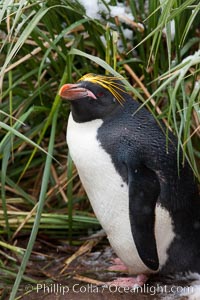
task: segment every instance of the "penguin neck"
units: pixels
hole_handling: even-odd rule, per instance
[[[88,115],[77,106],[73,104],[72,106],[71,104],[71,112],[73,120],[77,123],[83,123],[91,121],[95,119],[93,115],[89,114]]]
[[[80,105],[80,103],[72,102],[71,105],[71,111],[73,119],[76,123],[83,123],[93,121],[99,119],[103,120],[102,121],[112,118],[121,113],[124,108],[120,105],[116,106],[114,109],[110,110],[108,106],[108,109],[104,114],[100,113],[99,112],[94,110],[95,111],[85,109],[84,105]]]

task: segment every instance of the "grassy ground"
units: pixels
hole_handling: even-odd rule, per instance
[[[112,7],[108,6],[107,1],[100,1],[103,8],[100,19],[90,18],[89,13],[78,1],[25,1],[3,0],[0,4],[0,83],[1,87],[0,106],[0,142],[1,178],[0,237],[1,273],[3,279],[0,286],[3,290],[5,282],[12,284],[16,278],[11,298],[13,299],[23,275],[39,229],[39,236],[44,234],[47,239],[52,237],[76,243],[78,237],[89,233],[98,228],[98,222],[92,212],[67,150],[65,139],[69,105],[61,101],[58,95],[59,87],[66,82],[73,82],[86,73],[117,73],[124,77],[125,83],[136,99],[146,104],[158,120],[163,119],[166,124],[166,136],[168,130],[172,129],[179,139],[179,147],[183,149],[185,154],[184,159],[188,159],[194,171],[195,176],[200,179],[199,165],[200,153],[200,34],[200,2],[195,0],[143,1],[122,1],[129,11],[129,15],[115,16],[112,12]],[[26,251],[20,247],[20,240],[31,236],[25,247]],[[109,4],[116,5],[114,0]],[[23,280],[30,280],[28,276]]]

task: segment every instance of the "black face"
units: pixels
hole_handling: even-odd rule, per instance
[[[103,119],[122,107],[122,106],[119,102],[113,95],[110,91],[98,84],[87,81],[81,81],[76,84],[67,84],[62,87],[60,91],[60,96],[65,99],[70,100],[72,107],[72,113],[73,119],[77,122],[85,122],[97,119]],[[120,94],[124,99],[125,95],[123,91],[122,89],[120,85]]]
[[[73,101],[71,102],[72,106],[72,114],[75,121],[82,122],[88,121],[96,119],[103,119],[108,115],[109,115],[119,107],[120,105],[118,101],[115,98],[109,91],[98,85],[88,82],[80,82],[80,86],[90,90],[95,96],[97,98],[95,99],[91,97],[87,97]]]

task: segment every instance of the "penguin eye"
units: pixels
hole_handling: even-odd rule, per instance
[[[102,92],[100,92],[95,95],[98,97],[103,97],[104,95],[104,93]]]

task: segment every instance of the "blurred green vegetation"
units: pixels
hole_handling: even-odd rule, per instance
[[[6,251],[23,235],[31,235],[15,284],[11,298],[15,295],[31,252],[38,230],[50,236],[73,240],[90,229],[98,229],[98,222],[93,214],[68,152],[65,137],[68,117],[70,108],[68,103],[62,102],[58,95],[59,87],[66,82],[74,82],[87,72],[100,73],[117,72],[125,78],[125,82],[136,99],[146,104],[158,120],[163,119],[167,125],[166,133],[170,127],[179,138],[179,147],[182,148],[196,175],[199,180],[200,136],[200,2],[192,0],[148,1],[143,0],[133,1],[119,1],[120,5],[126,7],[130,15],[118,16],[111,16],[111,8],[106,1],[100,1],[104,8],[100,19],[91,19],[79,1],[26,1],[2,0],[0,4],[0,77],[1,94],[0,99],[0,126],[1,194],[0,225],[1,239],[3,244],[1,254],[7,256]],[[12,259],[12,247],[10,257],[0,262],[6,276],[15,278],[18,267]],[[109,4],[116,5],[117,1],[112,0]]]

